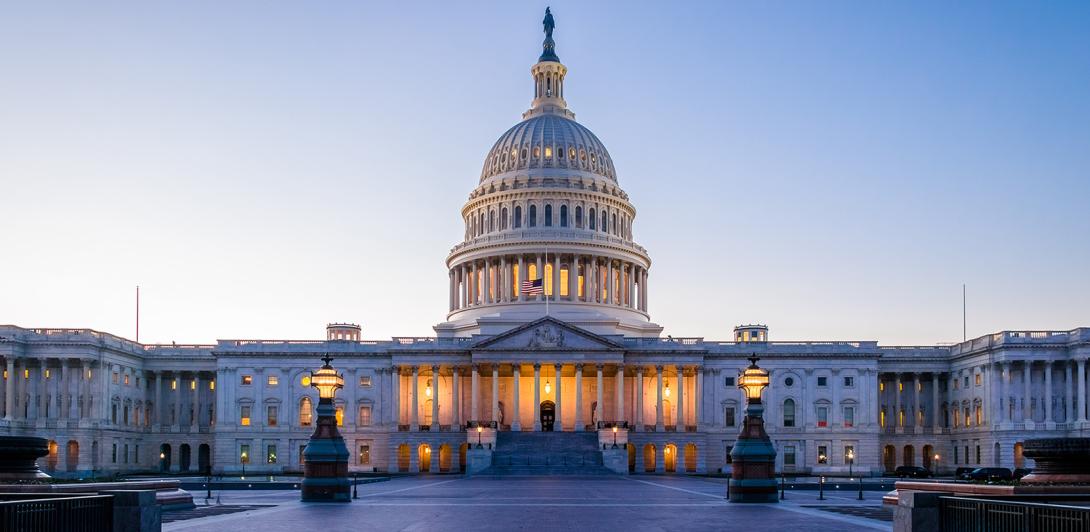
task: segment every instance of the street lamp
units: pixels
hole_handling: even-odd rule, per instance
[[[477,449],[482,449],[483,447],[481,441],[481,436],[483,429],[480,425],[477,426],[478,440]]]
[[[933,467],[935,473],[939,472],[939,465],[940,455],[936,452],[933,457],[934,466]]]
[[[612,429],[613,435],[613,442],[612,449],[616,449],[618,448],[617,443],[617,438],[618,428],[615,424]]]
[[[240,452],[240,461],[242,465],[242,479],[245,480],[245,467],[248,461],[248,452],[244,450]]]
[[[738,387],[744,390],[747,400],[746,414],[740,434],[731,452],[732,472],[728,485],[728,497],[731,502],[749,502],[768,503],[777,502],[776,483],[774,476],[776,452],[764,427],[763,416],[764,407],[761,401],[762,392],[770,383],[769,372],[757,366],[758,356],[749,357],[751,364],[740,373],[737,380]]]
[[[304,450],[304,474],[301,497],[304,502],[320,501],[351,502],[347,465],[349,454],[343,438],[337,429],[336,412],[333,401],[337,390],[344,387],[344,376],[337,373],[331,365],[332,357],[328,355],[322,358],[324,364],[316,371],[310,372],[310,385],[318,390],[319,400],[317,409],[318,417],[315,430]]]
[[[545,394],[550,394],[551,392],[551,385],[549,380],[547,380],[544,386],[544,390]]]
[[[849,449],[847,455],[848,460],[849,464],[849,478],[853,477],[854,452],[854,449]]]

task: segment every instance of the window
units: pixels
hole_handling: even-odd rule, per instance
[[[954,464],[958,464],[959,462],[959,457],[958,448],[955,444],[953,447],[954,455],[953,460]]]
[[[602,210],[601,215],[600,231],[604,232],[608,232],[608,217],[606,212]]]
[[[568,227],[568,208],[565,204],[560,207],[560,227]]]
[[[311,383],[311,378],[309,374],[303,374],[300,380],[301,386],[305,388],[309,388]]]
[[[578,229],[583,227],[583,214],[581,206],[576,206],[575,211],[575,225]]]
[[[517,205],[514,209],[514,216],[512,226],[516,229],[522,227],[522,207]]]
[[[111,405],[111,415],[112,423],[117,424],[118,414],[117,410],[118,406],[115,402],[114,404]]]
[[[879,387],[880,391],[885,391],[885,382],[879,382]]]
[[[266,456],[266,464],[277,464],[277,457],[276,446],[272,444],[267,445]]]
[[[591,208],[589,211],[588,220],[589,223],[588,226],[590,230],[596,230],[596,214],[595,209]]]
[[[361,376],[359,380],[359,386],[362,387],[371,387],[372,385],[372,380],[371,376]]]
[[[536,227],[536,220],[537,212],[536,205],[530,205],[528,210],[527,227]]]
[[[359,426],[367,426],[371,425],[372,407],[368,405],[359,407]]]
[[[828,427],[828,407],[824,406],[817,406],[817,427]]]
[[[792,377],[788,377],[784,379],[784,384],[786,387],[790,387],[794,385],[794,380]]]
[[[552,206],[547,204],[544,208],[544,226],[548,227],[552,227]]]
[[[966,388],[970,387],[969,386],[969,378],[966,374],[966,376],[964,376],[964,382],[963,386]]]
[[[243,426],[251,426],[251,406],[247,405],[242,405],[240,411],[240,424]]]
[[[828,457],[827,446],[822,445],[817,447],[817,459],[818,463],[823,465],[828,463]]]
[[[131,385],[130,384],[130,376],[126,374],[124,377],[123,382],[125,386]],[[46,376],[47,380],[49,378],[48,371]]]
[[[215,382],[216,381],[213,380],[209,381],[209,390],[215,391]]]
[[[241,464],[250,464],[250,444],[241,444],[240,447],[240,452],[239,454]]]
[[[344,406],[337,406],[335,410],[335,414],[336,422],[338,427],[343,427],[344,411]]]
[[[843,426],[849,428],[854,426],[854,406],[845,406],[843,410],[843,420],[844,418]]]
[[[964,447],[964,455],[965,463],[968,464],[970,460],[969,447],[970,446],[966,445]]]
[[[730,387],[731,387],[735,386],[735,377],[731,376],[727,377],[725,377],[725,386]]]
[[[172,391],[177,390],[178,381],[176,380],[171,380],[170,385]]]
[[[726,463],[728,464],[732,464],[733,460],[732,454],[733,446],[731,445],[727,445],[725,449]]]
[[[975,377],[975,385],[977,386],[981,386],[982,384],[982,374],[976,372]]]
[[[304,397],[300,402],[299,422],[301,426],[310,426],[312,423],[312,403],[309,397]]]
[[[277,426],[278,422],[278,407],[275,405],[267,405],[267,411],[266,424],[269,426]]]
[[[505,231],[508,227],[508,210],[505,206],[501,209],[500,224],[500,229]]]
[[[250,375],[242,375],[241,378],[241,385],[251,385],[252,383],[252,376]]]
[[[113,443],[112,446],[112,463],[116,463],[117,461],[117,452],[118,448],[117,443]]]
[[[822,387],[826,387],[827,385],[827,377],[822,376],[818,376],[820,377],[817,377],[817,386]]]
[[[854,377],[849,376],[845,376],[843,379],[843,386],[846,387],[854,387]]]
[[[370,445],[365,444],[359,446],[358,461],[359,465],[368,465],[371,463],[370,458]]]
[[[196,380],[191,380],[189,384],[191,385],[189,386],[190,390],[196,390],[196,386],[197,384]]]
[[[118,384],[119,382],[119,373],[115,372],[113,373],[112,374],[112,383],[114,384]]]
[[[979,465],[981,462],[981,446],[976,444],[975,449],[975,463]]]
[[[727,406],[725,409],[725,426],[729,427],[733,427],[736,425],[736,421],[735,406]]]
[[[267,378],[267,386],[277,386],[278,384],[278,376],[273,375],[269,375]]]
[[[786,399],[783,403],[783,427],[795,427],[795,402],[791,399]]]
[[[784,445],[784,451],[783,462],[784,466],[794,466],[796,462],[795,447],[794,445]]]

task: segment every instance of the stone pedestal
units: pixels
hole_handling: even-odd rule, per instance
[[[156,500],[156,492],[152,490],[107,490],[98,493],[113,496],[113,532],[159,532],[161,528],[161,509]]]
[[[750,400],[747,408],[742,430],[731,452],[732,462],[732,475],[729,481],[729,498],[730,502],[751,503],[778,503],[778,489],[775,477],[775,462],[776,452],[764,428],[763,421],[763,405],[758,401]]]
[[[603,465],[608,469],[615,473],[625,475],[629,474],[628,465],[628,454],[625,446],[620,446],[616,449],[608,448],[602,451]]]
[[[331,398],[324,398],[319,401],[317,409],[318,416],[316,429],[304,451],[305,464],[304,477],[302,485],[302,501],[307,502],[351,502],[351,492],[347,466],[349,455],[346,445],[336,426],[335,411]]]
[[[1025,484],[1055,484],[1059,483],[1082,484],[1090,484],[1090,438],[1045,438],[1025,440],[1023,455],[1035,461],[1034,471],[1020,480]]]
[[[15,436],[0,436],[0,481],[13,481],[43,479],[51,477],[40,470],[36,462],[38,458],[49,455],[48,440],[43,438]]]
[[[470,447],[467,451],[467,462],[466,475],[472,475],[478,473],[490,467],[492,463],[492,450],[487,448],[479,448]]]

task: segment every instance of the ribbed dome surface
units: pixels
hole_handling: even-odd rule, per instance
[[[556,114],[541,114],[520,122],[501,135],[486,157],[481,177],[482,182],[490,177],[508,172],[526,169],[545,168],[570,169],[594,174],[616,181],[615,172],[611,159],[605,147],[593,133],[573,120]]]

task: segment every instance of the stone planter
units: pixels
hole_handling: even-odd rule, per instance
[[[1059,483],[1082,484],[1090,484],[1090,438],[1044,438],[1026,440],[1023,449],[1024,456],[1034,459],[1035,467],[1030,474],[1020,480],[1025,484],[1054,484]]]
[[[0,436],[0,481],[19,481],[52,478],[40,470],[36,462],[38,458],[48,455],[48,440],[43,438],[16,436]]]

